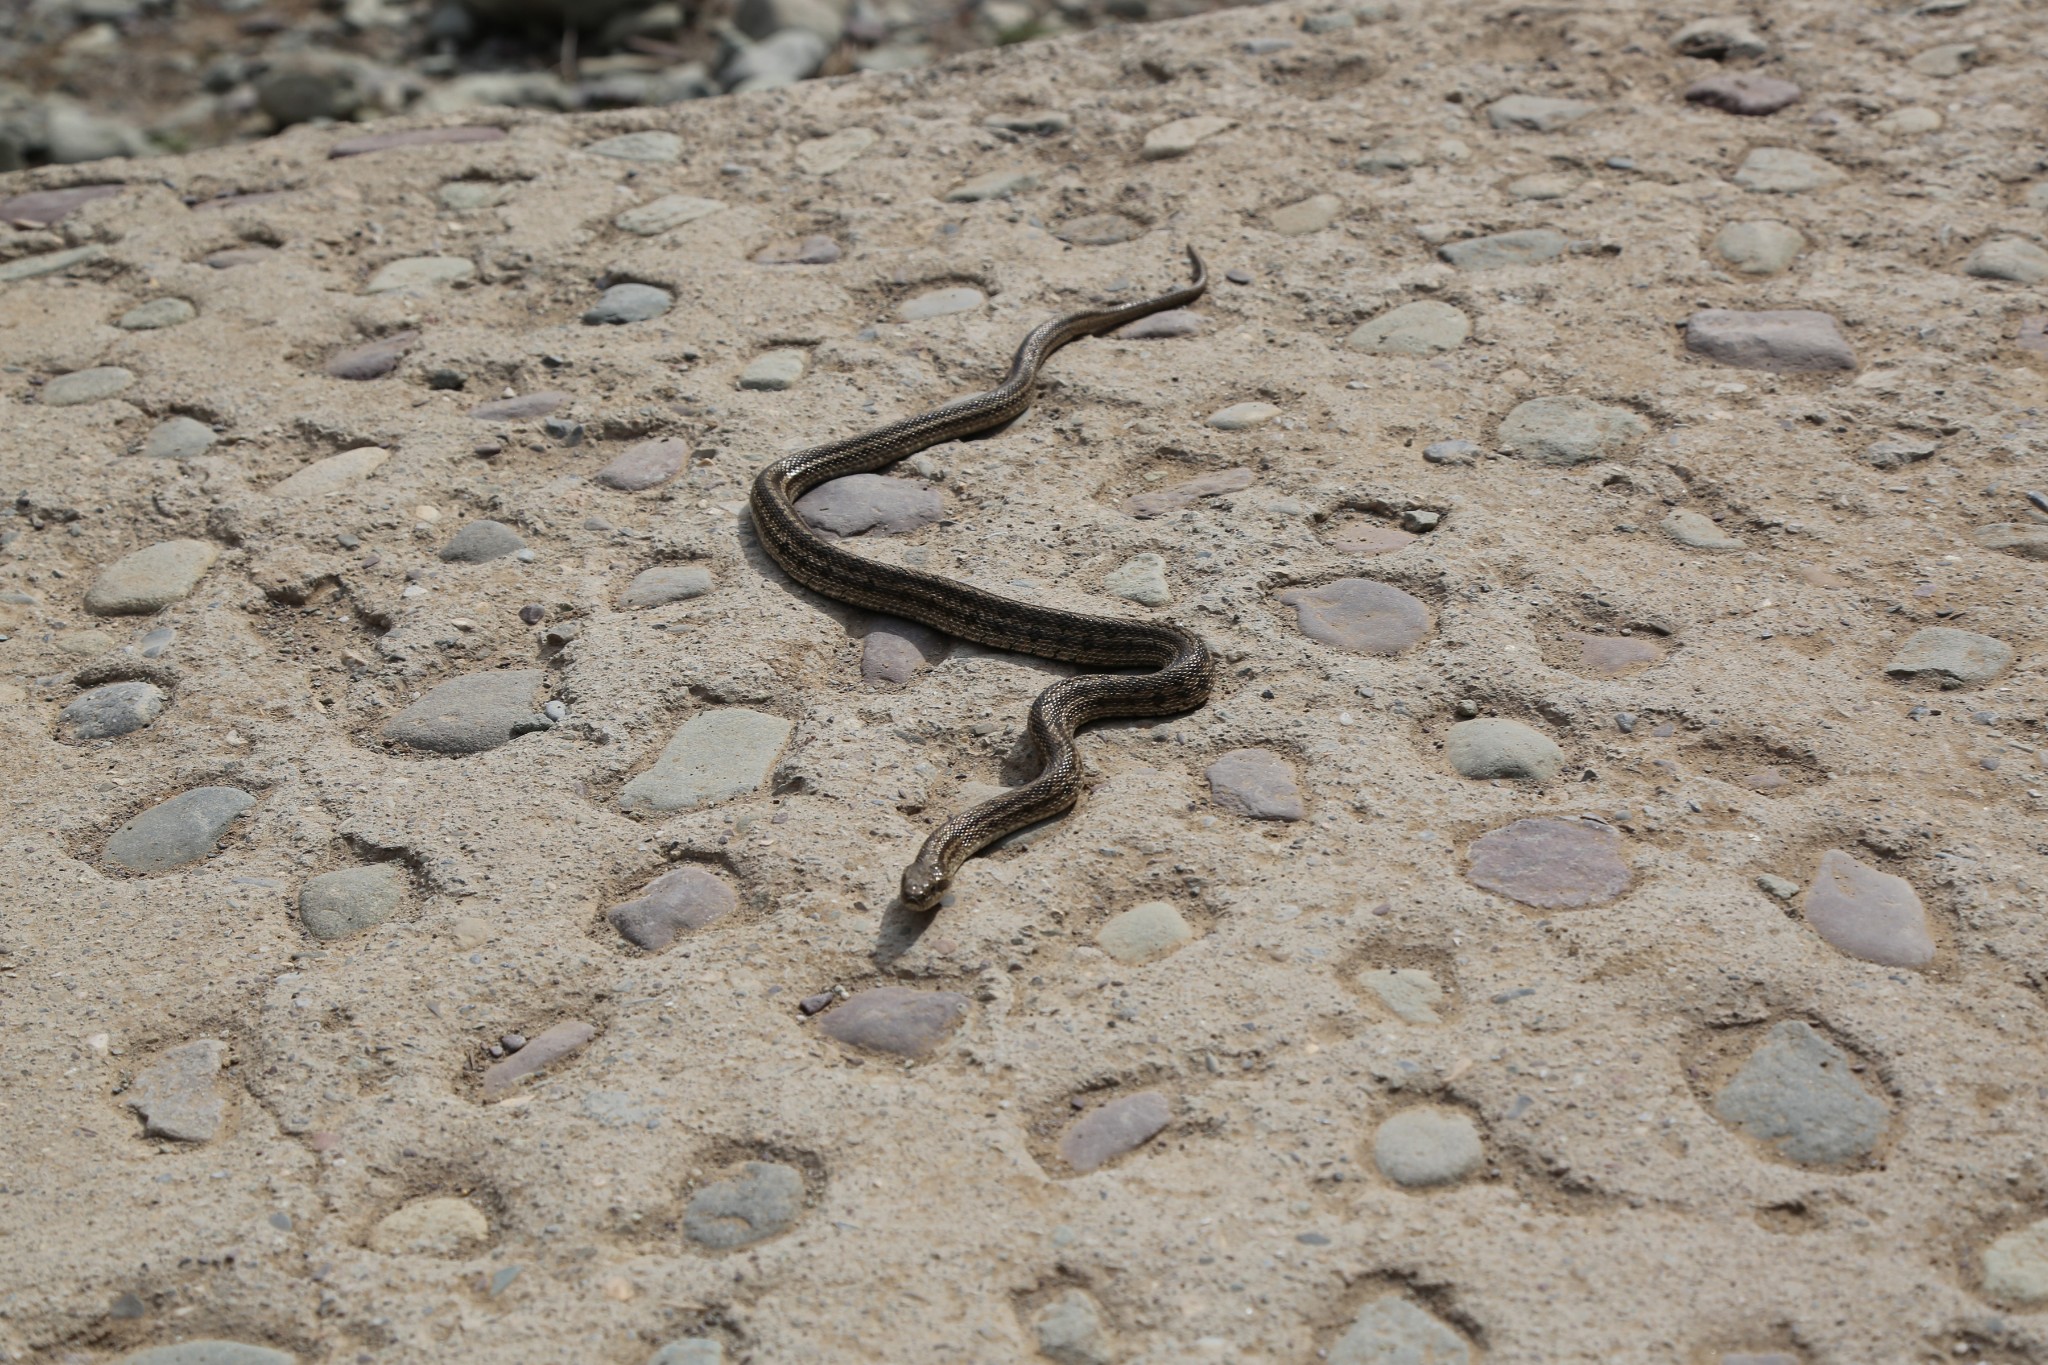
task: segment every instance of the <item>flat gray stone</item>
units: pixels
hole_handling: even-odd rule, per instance
[[[120,1356],[114,1365],[297,1365],[298,1357],[284,1351],[252,1344],[216,1339],[202,1339],[143,1349]]]
[[[647,884],[634,899],[613,907],[607,913],[608,920],[625,939],[650,953],[664,949],[684,933],[699,931],[738,908],[737,894],[723,879],[699,867],[685,867],[663,874]]]
[[[2048,525],[2006,522],[1988,524],[1974,528],[1970,534],[1974,543],[1983,548],[2038,560],[2048,560]]]
[[[2038,284],[2048,279],[2048,251],[2024,238],[2003,237],[1994,239],[1977,248],[1965,262],[1965,273],[1975,277],[2007,281],[2027,285]]]
[[[1097,933],[1097,945],[1111,957],[1124,965],[1136,965],[1165,957],[1194,940],[1195,932],[1176,908],[1168,902],[1154,901],[1138,905],[1113,917]]]
[[[620,795],[620,807],[628,813],[664,814],[688,809],[756,791],[765,780],[793,727],[784,719],[743,708],[729,708],[698,714],[680,727],[651,768],[628,782]]]
[[[1116,1359],[1100,1307],[1092,1297],[1080,1289],[1069,1288],[1043,1306],[1031,1319],[1031,1329],[1036,1339],[1039,1354],[1059,1365],[1113,1365]]]
[[[1278,602],[1296,608],[1298,626],[1308,637],[1326,645],[1368,655],[1393,656],[1421,641],[1434,627],[1428,609],[1420,600],[1397,588],[1371,579],[1345,578],[1314,588],[1291,589],[1278,594]]]
[[[645,609],[700,597],[712,590],[714,582],[711,570],[703,565],[661,565],[645,570],[635,577],[621,595],[620,606],[629,609]]]
[[[681,159],[684,141],[676,134],[663,131],[642,131],[620,135],[587,145],[583,150],[590,154],[647,164],[673,164]]]
[[[844,168],[879,142],[879,133],[864,127],[850,127],[805,142],[796,148],[794,159],[797,168],[808,175],[821,176],[832,174]]]
[[[1709,517],[1687,509],[1677,509],[1666,516],[1660,524],[1660,529],[1673,540],[1691,548],[1713,551],[1727,551],[1743,548],[1744,541],[1726,532]]]
[[[61,407],[88,404],[111,398],[126,390],[135,382],[135,376],[130,370],[116,366],[103,366],[73,372],[51,379],[41,390],[41,402],[48,407]]]
[[[1771,276],[1781,273],[1790,267],[1806,244],[1804,237],[1797,229],[1776,220],[1748,220],[1725,225],[1716,236],[1713,246],[1715,252],[1739,273],[1757,276]]]
[[[1471,1365],[1473,1358],[1469,1345],[1454,1330],[1408,1300],[1397,1295],[1386,1295],[1368,1304],[1330,1351],[1327,1365]]]
[[[1580,635],[1577,641],[1580,657],[1580,668],[1587,676],[1603,678],[1620,677],[1638,668],[1660,661],[1663,657],[1663,649],[1648,638],[1632,637]]]
[[[1528,95],[1512,95],[1497,101],[1487,107],[1488,120],[1494,129],[1505,131],[1530,131],[1546,133],[1561,131],[1596,111],[1600,107],[1592,102]]]
[[[831,480],[802,495],[793,506],[809,525],[833,537],[846,537],[865,534],[905,534],[942,520],[945,510],[943,496],[935,489],[917,482],[870,473],[862,473]]]
[[[750,362],[739,377],[739,387],[744,390],[782,391],[793,387],[804,373],[808,357],[804,351],[795,349],[784,349],[766,353]]]
[[[1623,840],[1613,829],[1588,822],[1538,817],[1519,820],[1483,835],[1473,842],[1468,876],[1475,885],[1528,906],[1545,910],[1576,909],[1608,903],[1630,889],[1633,873],[1622,856]]]
[[[1779,900],[1789,901],[1798,895],[1801,889],[1799,884],[1788,879],[1771,874],[1760,874],[1756,879],[1757,886]]]
[[[1562,750],[1549,737],[1517,721],[1504,718],[1478,718],[1453,725],[1445,740],[1445,756],[1459,775],[1474,779],[1505,778],[1546,782],[1557,775],[1564,758]]]
[[[966,203],[1004,199],[1037,186],[1039,177],[1035,171],[1020,168],[995,170],[968,180],[948,191],[944,196],[945,202]]]
[[[515,553],[526,547],[523,539],[514,528],[496,521],[486,519],[465,524],[439,552],[439,558],[446,562],[465,563],[482,563]]]
[[[722,1342],[709,1338],[686,1338],[665,1344],[647,1359],[646,1365],[728,1365]]]
[[[1228,752],[1209,765],[1205,772],[1213,803],[1251,819],[1293,821],[1304,818],[1305,812],[1292,765],[1280,755],[1266,749],[1248,748]]]
[[[645,321],[665,314],[674,303],[673,295],[666,290],[642,283],[630,282],[613,285],[605,290],[594,305],[581,316],[586,325],[621,325]]]
[[[863,637],[861,666],[864,681],[901,685],[908,683],[923,669],[944,659],[949,651],[946,637],[920,624],[896,618],[885,617],[876,619]]]
[[[1583,183],[1578,176],[1569,172],[1551,172],[1521,176],[1508,183],[1505,188],[1511,198],[1534,202],[1549,202],[1566,198]]]
[[[1119,339],[1132,340],[1146,340],[1169,339],[1199,334],[1206,328],[1206,320],[1202,315],[1188,309],[1169,309],[1140,318],[1116,330],[1113,335]]]
[[[1571,466],[1609,457],[1650,432],[1647,421],[1627,409],[1603,405],[1575,395],[1530,399],[1516,406],[1501,423],[1499,437],[1502,447],[1511,453],[1546,465]]]
[[[235,787],[213,786],[189,790],[147,809],[117,829],[107,842],[107,860],[135,873],[156,873],[210,856],[226,827],[256,803],[253,796]]]
[[[451,754],[468,754],[488,751],[512,740],[514,727],[535,713],[534,696],[547,676],[542,669],[489,670],[460,676],[437,685],[392,718],[383,728],[384,738],[417,750]]]
[[[1124,215],[1113,213],[1097,213],[1083,216],[1061,225],[1053,231],[1055,236],[1074,245],[1096,247],[1117,244],[1135,239],[1144,231],[1143,227]]]
[[[408,888],[408,877],[400,867],[390,862],[344,869],[312,877],[302,886],[300,896],[300,918],[307,929],[316,939],[333,940],[381,924],[395,914],[403,902]]]
[[[898,307],[898,317],[905,322],[917,322],[972,311],[986,304],[986,296],[979,290],[971,287],[959,286],[925,292],[906,301]]]
[[[1360,974],[1358,979],[1361,986],[1397,1018],[1410,1025],[1433,1025],[1443,1022],[1435,1007],[1444,1001],[1445,993],[1432,975],[1422,969],[1389,967],[1369,970]]]
[[[826,265],[835,263],[843,257],[843,251],[837,241],[827,235],[813,235],[797,241],[773,244],[755,255],[754,260],[758,263],[770,265]]]
[[[2048,1303],[2048,1219],[2042,1219],[1993,1240],[1982,1254],[1982,1280],[1985,1297],[2026,1309]]]
[[[378,447],[361,447],[317,460],[283,479],[269,490],[273,497],[299,500],[336,495],[360,483],[389,460],[390,452]]]
[[[641,236],[654,236],[722,211],[728,206],[722,201],[679,195],[667,195],[650,202],[622,212],[614,219],[615,226],[624,231]]]
[[[1939,448],[1935,442],[1910,438],[1893,438],[1874,442],[1866,447],[1860,457],[1864,463],[1881,470],[1895,470],[1931,458]]]
[[[1689,22],[1675,33],[1669,41],[1673,50],[1684,56],[1718,60],[1748,60],[1763,57],[1768,50],[1766,43],[1754,32],[1749,19],[1738,16],[1710,16]]]
[[[1435,464],[1472,467],[1482,452],[1480,446],[1469,440],[1454,438],[1433,442],[1425,447],[1423,454],[1424,461]]]
[[[1256,478],[1249,467],[1235,467],[1175,484],[1165,488],[1135,494],[1122,502],[1121,511],[1137,519],[1147,519],[1194,506],[1202,501],[1250,488]]]
[[[530,1039],[518,1051],[488,1067],[484,1074],[482,1085],[483,1097],[487,1102],[509,1093],[526,1080],[582,1050],[598,1034],[595,1026],[582,1020],[565,1020],[555,1024]]]
[[[882,987],[861,991],[818,1017],[820,1032],[844,1044],[914,1060],[924,1058],[963,1024],[970,1010],[968,998],[958,992]]]
[[[1267,216],[1268,225],[1276,233],[1287,236],[1301,236],[1310,235],[1328,228],[1343,211],[1343,203],[1336,195],[1318,194],[1274,209]]]
[[[664,484],[682,470],[690,454],[690,442],[672,438],[661,438],[639,442],[622,452],[592,476],[594,483],[621,491],[638,492]]]
[[[189,301],[178,297],[164,297],[141,304],[123,313],[116,323],[119,328],[132,331],[155,330],[180,325],[196,318],[198,312]]]
[[[1805,1165],[1836,1165],[1868,1157],[1889,1125],[1890,1109],[1851,1072],[1849,1057],[1801,1020],[1776,1023],[1758,1048],[1712,1100],[1715,1117],[1768,1146],[1783,1159]]]
[[[1695,81],[1684,90],[1683,98],[1689,103],[1699,104],[1738,116],[1761,117],[1774,113],[1800,100],[1804,92],[1798,84],[1753,72],[1721,72]]]
[[[1414,355],[1429,355],[1455,349],[1469,337],[1471,329],[1470,319],[1456,307],[1433,300],[1421,300],[1396,307],[1369,320],[1352,332],[1345,342],[1350,348],[1370,353]]]
[[[324,368],[329,377],[352,381],[369,381],[389,375],[399,367],[405,355],[419,339],[420,333],[414,329],[391,334],[341,351],[329,358]]]
[[[140,452],[144,457],[181,460],[194,458],[205,453],[217,439],[211,427],[192,418],[180,415],[169,418],[155,426],[146,437]]]
[[[1978,685],[1992,681],[2010,667],[2014,656],[2011,647],[1994,637],[1950,627],[1928,627],[1907,638],[1884,669],[1890,676],[1934,678],[1949,687]]]
[[[1187,154],[1202,142],[1235,126],[1235,120],[1218,116],[1197,116],[1172,121],[1154,128],[1145,137],[1141,147],[1141,158],[1148,161],[1176,158]]]
[[[466,257],[424,256],[394,261],[380,268],[365,285],[364,292],[370,294],[429,290],[437,287],[472,280],[476,274],[475,263]]]
[[[1766,193],[1800,193],[1824,188],[1845,179],[1844,173],[1829,162],[1800,150],[1778,147],[1753,148],[1733,175],[1736,184],[1753,192]]]
[[[488,402],[471,409],[469,414],[472,418],[489,421],[515,421],[548,415],[573,400],[572,395],[562,391],[539,391],[532,393]]]
[[[466,1256],[489,1239],[489,1224],[484,1214],[467,1200],[447,1195],[412,1200],[387,1214],[371,1230],[368,1240],[370,1249],[384,1255],[423,1255],[449,1259]]]
[[[105,246],[95,244],[29,256],[0,264],[0,284],[4,284],[63,273],[79,265],[92,263],[105,257],[107,253]]]
[[[1470,1116],[1458,1110],[1426,1107],[1401,1110],[1381,1124],[1375,1134],[1373,1150],[1375,1164],[1385,1177],[1406,1188],[1423,1188],[1455,1183],[1468,1177],[1484,1163],[1484,1153],[1478,1129]]]
[[[1803,914],[1816,933],[1837,950],[1851,957],[1892,966],[1922,969],[1931,963],[1937,950],[1923,904],[1909,882],[1866,865],[1844,851],[1830,850],[1823,852],[1802,904]]]
[[[71,738],[80,741],[114,738],[146,727],[160,714],[166,702],[166,696],[159,688],[145,681],[121,681],[100,686],[83,693],[65,706],[60,713],[60,724],[69,728]]]
[[[1857,367],[1854,353],[1831,314],[1810,310],[1773,310],[1750,312],[1714,309],[1695,313],[1686,322],[1685,343],[1688,350],[1717,362],[1739,368],[1781,372],[1818,372],[1852,370]]]
[[[1917,54],[1907,62],[1908,67],[1918,74],[1940,79],[1952,78],[1964,74],[1975,65],[1980,50],[1977,44],[1968,42],[1938,45]]]
[[[186,597],[218,556],[218,549],[208,541],[176,540],[159,543],[134,552],[102,570],[84,598],[85,610],[96,615],[149,615]]]
[[[1264,425],[1280,415],[1281,409],[1273,404],[1261,402],[1246,402],[1229,406],[1210,415],[1206,422],[1210,427],[1225,431],[1242,431]]]
[[[123,1101],[143,1117],[145,1135],[185,1142],[206,1142],[217,1136],[225,1116],[225,1104],[214,1083],[227,1053],[226,1044],[214,1039],[200,1039],[166,1050],[155,1064],[140,1073]]]
[[[1165,575],[1165,560],[1157,553],[1145,552],[1134,557],[1105,576],[1103,580],[1103,588],[1112,595],[1144,605],[1157,607],[1170,604],[1171,596]]]
[[[1168,1125],[1172,1115],[1169,1097],[1157,1091],[1143,1091],[1116,1098],[1084,1114],[1067,1129],[1058,1142],[1059,1155],[1076,1173],[1092,1172],[1149,1141]]]
[[[472,212],[505,203],[511,191],[511,186],[491,181],[459,180],[443,184],[437,192],[437,197],[444,207],[459,212]]]
[[[1358,522],[1342,526],[1330,539],[1331,548],[1347,554],[1374,556],[1393,553],[1406,548],[1416,540],[1417,536],[1393,527],[1366,522]]]
[[[1568,245],[1568,239],[1554,230],[1538,228],[1520,230],[1445,243],[1438,251],[1440,257],[1457,268],[1469,271],[1480,271],[1539,264],[1561,257]]]
[[[737,1177],[709,1184],[696,1192],[686,1207],[683,1222],[686,1237],[700,1246],[717,1251],[727,1251],[751,1245],[789,1230],[801,1215],[804,1202],[804,1182],[800,1172],[787,1164],[749,1160]]]

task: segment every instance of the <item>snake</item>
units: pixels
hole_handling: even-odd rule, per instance
[[[819,535],[796,509],[796,499],[829,480],[878,470],[927,448],[1008,424],[1032,406],[1042,365],[1069,343],[1196,300],[1207,290],[1207,270],[1198,251],[1189,246],[1192,279],[1181,287],[1122,307],[1069,314],[1040,323],[1023,338],[1000,385],[846,438],[796,451],[763,467],[755,478],[750,497],[751,522],[762,548],[795,582],[834,601],[906,619],[985,646],[1114,672],[1085,672],[1062,678],[1034,698],[1026,728],[1040,764],[1036,778],[943,820],[901,875],[901,903],[915,912],[935,909],[961,866],[974,855],[1017,830],[1072,810],[1082,794],[1082,772],[1075,730],[1102,719],[1180,714],[1203,706],[1213,684],[1216,662],[1202,637],[1166,621],[1092,615],[1016,600],[947,577],[865,558]]]

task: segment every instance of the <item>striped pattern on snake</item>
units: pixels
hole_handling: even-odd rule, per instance
[[[752,522],[761,544],[796,582],[833,600],[910,619],[982,645],[1099,668],[1148,670],[1142,673],[1083,674],[1059,680],[1039,695],[1029,713],[1028,729],[1042,763],[1033,781],[949,818],[932,832],[901,878],[902,902],[914,910],[933,907],[965,860],[1010,832],[1071,809],[1080,795],[1080,766],[1073,739],[1076,728],[1104,718],[1174,714],[1201,707],[1213,686],[1214,662],[1206,644],[1193,633],[1163,622],[1094,616],[1012,600],[951,579],[869,560],[821,538],[793,507],[798,497],[828,480],[875,470],[932,446],[1002,425],[1021,415],[1033,402],[1039,370],[1050,355],[1073,340],[1106,332],[1143,316],[1190,303],[1206,292],[1207,272],[1199,255],[1189,247],[1192,281],[1179,289],[1116,309],[1074,314],[1044,322],[1027,334],[1000,386],[855,436],[800,451],[766,466],[756,478],[751,497]]]

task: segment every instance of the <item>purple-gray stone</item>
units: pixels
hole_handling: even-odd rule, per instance
[[[832,480],[804,494],[794,506],[809,525],[831,536],[846,537],[864,534],[905,534],[943,519],[944,501],[938,491],[920,483],[865,472]]]
[[[1807,921],[1826,942],[1848,956],[1885,965],[1921,969],[1932,963],[1935,945],[1924,907],[1913,887],[1903,879],[1880,871],[1837,849],[1823,852],[1802,906]]]
[[[1077,1172],[1091,1172],[1146,1143],[1164,1129],[1171,1120],[1171,1104],[1166,1095],[1156,1091],[1144,1091],[1117,1098],[1089,1112],[1074,1122],[1061,1137],[1057,1148],[1062,1159]]]
[[[1280,755],[1266,749],[1249,748],[1227,752],[1208,767],[1205,775],[1211,787],[1212,800],[1219,806],[1254,819],[1289,821],[1304,819],[1305,812],[1292,765]]]
[[[617,931],[634,945],[650,952],[663,950],[684,933],[702,929],[738,908],[737,894],[722,879],[698,867],[685,867],[662,875],[646,885],[635,899],[613,907],[606,916]]]
[[[1469,878],[1480,887],[1538,909],[1575,909],[1609,902],[1624,893],[1632,883],[1632,871],[1621,855],[1622,836],[1606,826],[1548,817],[1522,819],[1481,836],[1472,845]]]
[[[946,637],[919,624],[893,617],[884,617],[876,620],[863,638],[861,667],[864,681],[905,685],[922,669],[943,659],[949,650]]]
[[[1695,312],[1686,322],[1685,345],[1690,351],[1731,367],[1778,372],[1821,372],[1855,370],[1855,355],[1831,314],[1812,310],[1771,310],[1752,312],[1712,309]]]
[[[1425,604],[1403,591],[1375,580],[1346,578],[1313,588],[1292,589],[1278,594],[1279,601],[1296,609],[1299,627],[1307,636],[1324,644],[1365,654],[1392,656],[1419,642],[1433,627]]]
[[[672,437],[640,442],[628,448],[592,476],[595,483],[618,490],[636,492],[655,487],[673,478],[683,467],[690,453],[690,444]]]
[[[896,987],[883,987],[857,993],[819,1018],[820,1031],[846,1045],[912,1059],[922,1059],[962,1024],[969,1010],[967,996],[951,991],[927,991]]]

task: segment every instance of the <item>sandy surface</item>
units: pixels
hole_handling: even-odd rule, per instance
[[[2043,233],[2041,37],[2022,4],[1981,1],[1946,13],[1773,6],[1760,71],[1804,86],[1804,100],[1764,119],[1684,103],[1680,91],[1723,68],[1669,47],[1689,9],[1458,6],[1316,34],[1285,5],[970,57],[928,72],[581,119],[509,115],[503,140],[328,159],[334,130],[108,171],[130,187],[8,241],[11,261],[91,246],[67,271],[1,284],[0,642],[0,1355],[95,1362],[187,1339],[239,1340],[310,1362],[633,1362],[693,1337],[737,1361],[1680,1361],[2048,1361],[2048,1265],[2012,1234],[2048,1214],[2042,561],[2020,552],[2048,523],[2022,493],[2048,489],[2037,287],[1966,273],[1987,242]],[[1016,735],[1047,666],[959,646],[893,654],[910,682],[863,681],[868,620],[791,587],[747,532],[746,481],[764,459],[986,386],[1041,317],[1167,288],[1192,241],[1220,275],[1193,335],[1079,343],[1054,360],[1038,407],[1007,431],[923,462],[946,519],[861,546],[1045,601],[1187,622],[1229,662],[1201,712],[1089,734],[1092,790],[1071,819],[971,865],[929,921],[891,907],[897,873],[939,815],[1019,774]],[[1700,309],[1812,310],[1856,368],[1777,374],[1689,353],[1681,326]],[[1422,356],[1347,346],[1359,324],[1425,300],[1457,309],[1471,335]],[[1545,464],[1520,403],[1576,395],[1602,448],[1582,464]],[[1751,219],[1788,224],[1805,245],[1783,274],[1738,275],[1710,244]],[[432,706],[402,733],[496,744],[459,755],[393,742],[385,727],[429,688],[490,674],[484,711]],[[159,694],[141,729],[85,740],[60,710],[117,682]],[[1526,228],[1556,231],[1554,258],[1482,271],[1448,264],[1437,246]],[[1976,682],[1889,674],[1924,628],[1973,632]],[[632,947],[605,913],[685,869],[667,947]],[[137,873],[130,819],[204,788],[184,805],[188,861]],[[1755,147],[1821,157],[1817,188],[1771,194],[1735,182]],[[1475,778],[1461,715],[1518,721],[1509,768],[1551,776]],[[634,493],[592,477],[639,442],[672,439],[673,477]],[[1495,128],[1490,105],[1517,94],[1593,104],[1558,132]],[[616,327],[579,321],[619,281],[667,290],[667,313]],[[410,329],[420,336],[381,379],[329,378],[337,353]],[[639,573],[708,569],[709,592],[661,606],[620,605]],[[724,206],[650,238],[611,219],[666,194]],[[530,552],[462,563],[438,552],[477,520],[500,522]],[[679,160],[626,162],[584,148],[634,129],[678,133]],[[365,292],[385,266],[419,256],[464,260],[465,278]],[[1124,500],[1237,468],[1223,491],[1141,520]],[[1183,156],[1146,159],[1147,136],[1178,118],[1228,120]],[[558,419],[480,420],[479,403],[552,389]],[[946,203],[955,185],[1005,169],[1036,176],[1007,200]],[[185,459],[139,453],[177,415],[215,434]],[[197,316],[154,331],[114,326],[134,306],[174,295]],[[957,287],[986,296],[968,311],[904,323],[907,301]],[[748,365],[800,351],[793,388],[740,389]],[[982,120],[1051,109],[1070,131],[999,137]],[[844,254],[815,267],[752,258],[818,234]],[[436,199],[456,179],[501,186],[502,203],[455,212]],[[1114,212],[1130,240],[1072,246],[1055,234]],[[1920,53],[1974,43],[1976,66],[1942,77]],[[876,1035],[875,990],[925,992]],[[0,195],[83,181],[78,170],[0,179]],[[1156,578],[1172,601],[1148,608],[1104,588]],[[704,804],[673,812],[640,797],[696,784]],[[1238,431],[1209,418],[1247,402],[1278,411]],[[656,761],[679,731],[717,743]]]

